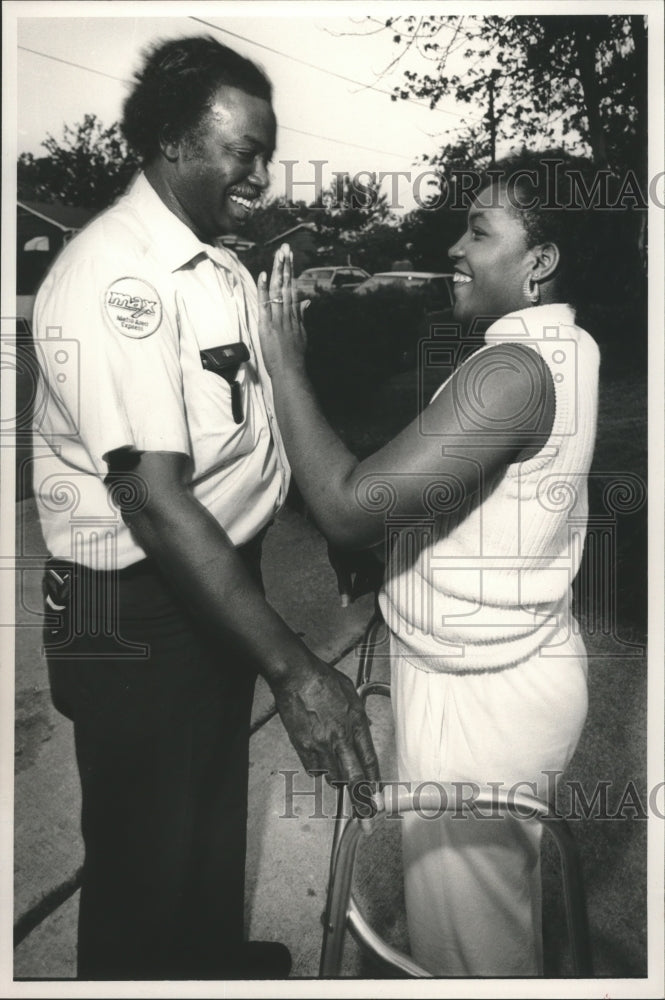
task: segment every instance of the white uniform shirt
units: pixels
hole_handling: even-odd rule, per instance
[[[51,555],[101,569],[122,568],[146,556],[126,526],[103,481],[109,470],[105,456],[119,448],[182,453],[189,456],[192,493],[213,515],[237,546],[251,540],[271,519],[285,499],[290,473],[275,420],[270,380],[259,352],[257,293],[251,277],[232,252],[203,243],[164,204],[142,173],[123,197],[93,221],[60,254],[38,293],[34,314],[35,346],[44,377],[35,407],[34,487],[44,538]],[[231,410],[231,387],[221,375],[203,369],[200,350],[244,341],[251,356],[238,370],[243,412],[242,423],[236,423]]]

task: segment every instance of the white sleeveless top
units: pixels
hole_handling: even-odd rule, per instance
[[[499,670],[526,660],[546,644],[554,648],[568,637],[571,619],[571,585],[580,565],[588,517],[587,478],[594,449],[597,415],[599,350],[591,336],[575,325],[574,310],[563,303],[528,308],[503,317],[487,330],[483,351],[498,343],[526,344],[540,354],[552,372],[555,394],[555,414],[550,438],[535,457],[510,465],[494,490],[470,511],[461,506],[451,514],[433,515],[431,525],[399,528],[379,598],[382,613],[393,635],[393,651],[425,671],[457,672]]]

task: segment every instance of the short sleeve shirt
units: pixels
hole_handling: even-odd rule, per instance
[[[42,381],[35,408],[34,488],[45,540],[51,554],[101,569],[122,568],[146,557],[126,525],[104,481],[109,470],[107,456],[118,448],[186,454],[192,491],[238,546],[252,539],[271,519],[285,499],[289,477],[288,465],[275,419],[271,385],[260,351],[256,287],[248,272],[231,251],[204,243],[165,206],[144,175],[139,174],[127,194],[94,220],[62,251],[41,287],[35,303],[34,334]],[[237,369],[241,413],[232,407],[232,388],[226,379],[203,366],[200,351],[235,343],[245,344],[250,358]],[[124,496],[123,503],[141,502],[141,487],[136,483],[136,498]]]

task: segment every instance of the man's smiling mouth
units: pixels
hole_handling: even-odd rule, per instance
[[[237,194],[229,194],[228,196],[229,200],[248,210],[253,209],[257,204],[260,198],[256,197],[250,198],[241,196]]]

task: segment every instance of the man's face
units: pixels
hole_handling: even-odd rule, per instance
[[[177,203],[182,218],[202,240],[210,242],[222,235],[234,232],[243,225],[269,183],[268,165],[274,152],[276,129],[275,117],[270,102],[232,87],[222,86],[217,91],[198,128],[179,141],[179,156],[170,179],[171,192]]]

